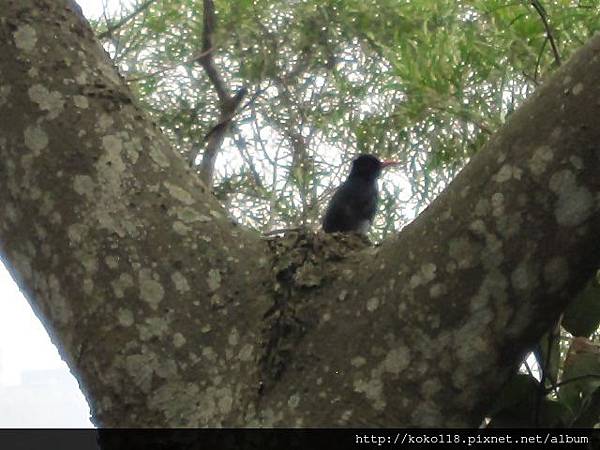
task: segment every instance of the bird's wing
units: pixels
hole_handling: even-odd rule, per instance
[[[352,215],[354,206],[351,200],[352,196],[346,185],[341,185],[336,191],[331,199],[323,219],[323,227],[325,231],[347,231],[352,229],[354,225],[353,214]]]
[[[339,193],[340,189],[338,188],[330,200],[323,219],[323,227],[325,231],[337,231],[337,224],[343,222],[343,209],[340,205],[339,198]]]
[[[370,189],[369,192],[361,192],[361,195],[355,197],[355,206],[360,213],[361,218],[368,221],[372,223],[377,210],[378,197],[376,188],[374,189]]]
[[[323,220],[323,229],[328,232],[339,231],[360,231],[369,227],[373,220],[377,207],[377,191],[370,184],[352,183],[346,182],[339,187],[334,194],[330,202]]]

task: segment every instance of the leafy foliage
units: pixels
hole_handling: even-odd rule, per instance
[[[600,270],[595,278],[589,281],[587,285],[584,289],[576,298],[570,306],[565,312],[563,320],[563,326],[569,333],[575,336],[590,336],[597,330],[600,324]]]
[[[217,14],[213,54],[224,82],[232,92],[244,85],[249,88],[253,101],[240,113],[219,157],[216,189],[239,221],[264,231],[283,226],[316,225],[333,187],[344,177],[348,163],[357,153],[368,152],[401,160],[405,164],[400,172],[386,177],[386,183],[401,184],[400,209],[397,202],[381,202],[390,205],[376,225],[375,238],[391,227],[396,229],[427,205],[555,65],[542,21],[527,2],[426,0],[417,2],[392,0],[342,0],[277,2],[272,0],[218,1],[214,2]],[[107,37],[105,44],[136,92],[184,156],[202,145],[203,137],[217,121],[218,100],[212,86],[194,58],[201,47],[203,25],[201,0],[169,0],[155,3]],[[544,5],[563,59],[600,27],[598,2],[552,1]],[[107,27],[103,20],[95,23],[100,31]]]
[[[372,236],[378,240],[395,231],[426,206],[550,73],[579,46],[600,29],[600,1],[548,0],[541,2],[498,0],[289,0],[214,0],[217,19],[211,52],[220,75],[231,94],[243,86],[249,88],[248,101],[233,119],[231,130],[220,151],[213,190],[239,222],[263,231],[302,225],[316,227],[333,189],[345,177],[350,160],[358,153],[370,153],[403,161],[401,169],[383,178],[381,210]],[[219,120],[219,99],[209,79],[197,62],[203,36],[203,0],[165,0],[151,4],[104,36],[103,43],[135,93],[185,158],[202,148],[204,137]],[[598,353],[573,351],[573,336],[564,331],[541,340],[541,365],[535,373],[517,375],[492,413],[492,426],[541,425],[591,425],[599,423]],[[587,338],[594,349],[600,317],[598,285],[591,282],[564,317],[563,327],[575,336]],[[100,34],[144,3],[140,0],[121,5],[116,15],[109,12],[93,23]]]

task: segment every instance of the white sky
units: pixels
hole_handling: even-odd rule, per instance
[[[76,0],[77,2],[82,8],[84,15],[89,19],[98,17],[102,14],[103,10],[103,0]],[[105,0],[106,4],[110,5],[115,3],[115,0]]]
[[[20,373],[25,370],[36,369],[67,369],[65,363],[61,360],[55,347],[50,341],[46,332],[3,265],[0,272],[0,383],[5,386],[20,384]]]

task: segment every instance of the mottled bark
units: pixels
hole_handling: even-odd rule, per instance
[[[61,1],[24,1],[3,2],[1,23],[2,49],[0,72],[1,99],[0,152],[1,249],[2,255],[83,387],[98,425],[147,425],[229,423],[256,391],[257,327],[268,304],[259,280],[264,277],[257,261],[250,266],[250,259],[264,253],[264,245],[228,219],[227,214],[134,102],[86,23]]]
[[[294,233],[281,240],[266,241],[236,225],[136,104],[81,17],[66,0],[0,0],[0,253],[79,381],[92,407],[95,424],[108,426],[381,425],[477,425],[496,390],[509,375],[525,350],[549,327],[599,263],[600,129],[597,125],[600,93],[600,38],[596,38],[562,67],[469,164],[445,192],[404,231],[378,248],[365,247],[359,238]]]

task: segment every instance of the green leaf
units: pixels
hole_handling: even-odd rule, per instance
[[[311,0],[286,2],[270,0],[215,0],[217,22],[213,37],[215,67],[228,93],[243,85],[260,95],[248,97],[248,122],[238,123],[267,191],[259,191],[254,182],[246,183],[236,150],[226,138],[217,161],[216,185],[231,176],[226,193],[231,211],[242,224],[260,228],[275,217],[281,227],[296,225],[306,214],[317,221],[324,203],[317,192],[317,207],[303,211],[295,189],[317,186],[320,193],[335,188],[331,161],[345,161],[344,153],[355,151],[381,153],[408,162],[405,175],[420,206],[427,205],[471,155],[483,146],[504,118],[532,93],[536,71],[538,82],[555,68],[549,45],[540,53],[545,36],[542,22],[528,2],[429,0],[411,1],[385,0]],[[214,87],[199,64],[184,64],[201,50],[203,29],[202,0],[161,0],[118,29],[108,47],[125,75],[141,80],[131,84],[137,95],[179,150],[187,154],[218,119],[219,102]],[[563,60],[600,28],[600,1],[587,1],[584,9],[574,1],[544,2]],[[316,165],[308,173],[284,170],[295,150],[283,138],[289,129],[305,130],[314,136],[306,152],[317,156]],[[598,302],[565,319],[571,333],[587,335],[598,325]],[[400,223],[401,207],[376,223],[377,238]],[[92,22],[95,29],[107,27],[104,18]],[[108,19],[115,24],[129,8]],[[271,157],[264,156],[260,135]],[[271,156],[274,147],[280,148],[278,159]],[[155,71],[155,78],[142,78]]]
[[[497,396],[497,399],[489,413],[493,417],[500,417],[501,413],[510,414],[518,410],[522,404],[532,405],[539,392],[539,383],[531,376],[524,374],[518,373],[506,384]]]
[[[574,336],[583,336],[588,337],[597,330],[600,324],[600,285],[595,276],[586,286],[566,310],[563,317],[562,326]]]
[[[583,427],[587,428],[598,427],[600,424],[600,389],[596,389],[596,390],[592,395],[588,396],[587,406],[584,407],[579,415],[573,424],[572,423],[573,427]]]
[[[600,352],[583,351],[578,352],[571,351],[566,361],[560,387],[559,388],[558,397],[570,410],[576,420],[584,414],[588,407],[591,400],[600,386]]]
[[[570,423],[571,415],[570,411],[562,402],[545,398],[540,405],[540,417],[537,425],[543,427],[555,428],[560,427],[566,427]]]
[[[537,426],[550,427],[563,427],[567,425],[571,418],[570,410],[559,401],[546,398],[544,392],[540,390],[540,385],[535,379],[528,375],[522,374],[516,374],[498,395],[494,407],[490,413],[491,419],[489,427],[494,428],[533,427]]]

